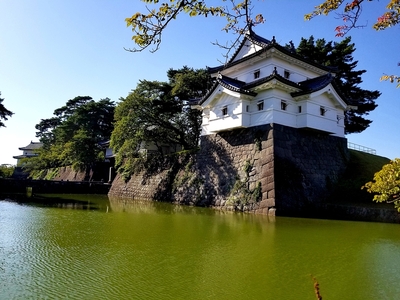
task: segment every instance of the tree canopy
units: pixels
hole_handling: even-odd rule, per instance
[[[5,124],[1,121],[3,120],[7,121],[9,116],[10,118],[13,114],[14,113],[5,108],[5,106],[1,103],[5,100],[4,99],[0,97],[0,127],[5,127]],[[1,97],[1,93],[0,91],[0,95]]]
[[[109,139],[113,128],[113,120],[115,105],[109,98],[102,99],[97,102],[88,96],[79,96],[67,101],[66,105],[54,111],[54,117],[47,119],[42,119],[35,127],[37,130],[36,135],[44,145],[39,151],[39,156],[28,159],[26,168],[35,169],[43,169],[64,166],[72,166],[77,170],[82,170],[86,167],[90,166],[96,162],[104,160],[104,150],[100,143]]]
[[[150,51],[155,51],[159,49],[162,39],[162,34],[170,22],[174,20],[181,14],[187,14],[192,17],[196,16],[211,17],[221,17],[226,19],[226,24],[222,30],[234,32],[240,36],[246,32],[250,27],[264,22],[264,18],[262,14],[252,15],[253,2],[250,0],[222,0],[216,1],[208,0],[141,0],[152,7],[146,6],[147,12],[136,12],[132,16],[125,19],[127,26],[132,28],[133,34],[132,39],[139,48],[129,49],[134,52],[143,50],[152,45],[154,48]],[[321,15],[327,15],[335,11],[345,23],[336,27],[336,35],[342,38],[350,29],[365,26],[359,24],[359,18],[362,12],[363,8],[367,7],[371,0],[354,0],[349,2],[341,0],[326,0],[319,5],[315,6],[312,12],[304,16],[305,20],[310,20],[316,16]],[[394,26],[400,23],[400,0],[385,0],[388,1],[385,9],[377,15],[377,19],[373,26],[374,29],[381,30]]]
[[[373,181],[366,183],[363,188],[366,188],[368,192],[374,194],[374,201],[381,202],[385,202],[394,203],[396,208],[400,213],[400,159],[396,158],[389,163],[383,166],[381,170],[374,175]]]
[[[382,94],[378,91],[371,91],[360,88],[359,85],[363,82],[361,77],[367,70],[356,70],[358,62],[353,59],[353,54],[356,49],[354,43],[351,43],[351,37],[346,37],[340,42],[326,42],[325,39],[317,39],[316,41],[312,35],[309,39],[302,38],[296,50],[297,54],[307,59],[322,65],[327,66],[337,67],[338,70],[336,74],[335,81],[336,84],[346,100],[351,102],[351,106],[357,106],[357,110],[350,110],[345,112],[345,133],[359,133],[366,129],[372,121],[363,117],[367,115],[377,107],[375,100]]]
[[[154,6],[154,8],[147,7],[147,12],[137,12],[130,17],[125,19],[127,26],[132,28],[133,34],[132,39],[139,48],[128,49],[134,52],[145,50],[150,46],[154,47],[151,52],[158,51],[162,40],[162,34],[169,23],[175,19],[181,14],[187,14],[191,17],[197,16],[210,17],[221,17],[226,19],[226,24],[222,29],[227,32],[233,32],[237,34],[237,41],[250,27],[264,22],[263,14],[258,14],[253,17],[251,11],[251,0],[236,1],[232,0],[228,1],[224,0],[219,1],[221,5],[215,6],[216,1],[198,0],[170,0],[161,2],[158,0],[141,0]],[[240,20],[245,20],[244,25],[240,25]]]
[[[167,72],[168,82],[141,80],[137,86],[126,98],[122,98],[115,111],[115,127],[111,137],[111,146],[116,154],[116,165],[120,167],[120,171],[129,177],[134,172],[135,164],[142,157],[141,151],[150,146],[156,149],[155,155],[161,157],[165,154],[162,147],[169,146],[184,150],[192,150],[197,148],[201,127],[201,115],[200,111],[189,109],[188,100],[200,97],[204,94],[209,86],[209,77],[205,69],[196,70],[186,67],[177,70],[171,69]]]
[[[231,32],[236,34],[236,39],[229,45],[216,44],[227,50],[226,58],[230,51],[235,47],[249,28],[265,21],[262,14],[252,15],[253,1],[249,0],[207,0],[141,0],[148,5],[145,12],[136,12],[132,16],[125,19],[127,26],[131,27],[133,34],[132,39],[138,47],[127,50],[134,52],[142,51],[152,46],[151,53],[158,50],[162,41],[162,34],[170,22],[174,20],[181,14],[187,14],[192,17],[198,16],[226,18],[226,23],[222,29],[227,32]],[[360,16],[364,8],[370,4],[371,0],[353,0],[349,2],[341,0],[326,0],[319,5],[315,6],[312,12],[303,16],[307,21],[319,15],[327,15],[335,11],[343,23],[335,28],[336,36],[342,37],[353,28],[364,27],[365,25],[359,23]],[[377,19],[373,26],[374,29],[381,30],[400,24],[400,0],[387,0],[386,9],[382,7],[382,11],[378,12]],[[394,75],[383,75],[380,79],[398,83],[397,87],[400,87],[400,76]]]
[[[0,167],[0,178],[10,178],[13,174],[15,167],[13,165],[7,164],[1,164]]]
[[[324,2],[314,8],[314,11],[304,16],[307,21],[318,15],[327,15],[335,11],[343,21],[343,25],[336,26],[336,36],[342,37],[351,29],[365,26],[359,23],[359,19],[364,8],[370,4],[371,0],[366,1],[364,0],[354,0],[349,2],[341,0],[325,0]],[[377,30],[383,30],[387,28],[392,27],[400,23],[400,0],[387,0],[386,11],[381,11],[379,16],[377,14],[377,19],[373,25],[373,28]]]
[[[306,20],[310,20],[315,17],[321,15],[327,15],[333,12],[335,12],[343,22],[343,25],[338,25],[335,29],[337,37],[342,37],[350,31],[355,28],[365,27],[366,26],[360,23],[360,19],[363,9],[368,8],[372,1],[356,0],[349,2],[341,0],[327,0],[314,8],[314,11],[304,16]],[[374,30],[383,30],[398,25],[400,22],[400,0],[387,0],[386,10],[382,9],[382,11],[377,13],[377,18],[373,25]],[[397,83],[397,87],[400,87],[400,76],[396,75],[386,75],[381,76],[381,80],[388,81]]]

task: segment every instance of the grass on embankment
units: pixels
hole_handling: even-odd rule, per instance
[[[389,205],[393,206],[393,204],[385,204],[387,203],[378,204],[373,201],[373,194],[368,193],[366,190],[360,188],[366,183],[373,180],[374,174],[382,169],[383,165],[389,163],[391,159],[354,150],[349,150],[350,154],[350,159],[346,170],[336,186],[333,196],[330,202],[339,202],[343,204],[355,204],[365,206],[383,206],[387,207]]]

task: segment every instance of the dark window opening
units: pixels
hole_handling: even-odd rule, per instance
[[[221,111],[222,111],[222,115],[224,116],[228,115],[228,111],[227,106],[224,106]]]
[[[284,78],[289,79],[290,75],[290,72],[287,70],[285,70],[284,73]]]

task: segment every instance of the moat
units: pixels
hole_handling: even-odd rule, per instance
[[[398,224],[276,217],[220,211],[205,208],[180,206],[157,202],[136,202],[129,204],[111,201],[105,196],[48,195],[44,198],[27,201],[0,200],[0,280],[2,284],[0,299],[256,299],[315,299],[313,276],[318,281],[323,299],[396,299],[400,291],[400,228]]]

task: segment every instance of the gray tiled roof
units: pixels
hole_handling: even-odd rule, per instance
[[[24,155],[13,156],[14,159],[18,159],[27,158],[39,156],[36,154],[26,154]]]
[[[252,89],[262,84],[266,83],[275,79],[286,85],[299,89],[299,91],[291,93],[291,96],[296,97],[301,95],[305,95],[322,89],[331,83],[335,89],[336,92],[338,92],[342,99],[347,103],[346,99],[341,95],[340,95],[340,91],[334,82],[334,76],[330,73],[311,79],[297,83],[289,80],[280,75],[274,70],[272,74],[268,76],[258,79],[249,83],[247,83],[219,74],[218,78],[214,85],[205,96],[196,103],[202,104],[211,94],[215,90],[218,85],[220,85],[230,90],[244,94],[254,96],[258,94],[250,89]]]
[[[345,102],[349,102],[341,94],[339,89],[334,80],[334,76],[330,72],[335,72],[339,69],[335,67],[324,66],[304,58],[296,54],[293,50],[282,46],[276,43],[275,37],[270,41],[256,34],[251,29],[248,34],[246,34],[240,45],[227,64],[208,69],[208,73],[213,74],[218,73],[223,70],[246,61],[261,54],[269,49],[274,48],[287,55],[323,70],[327,71],[328,73],[324,75],[297,83],[283,77],[274,70],[271,75],[256,80],[248,83],[241,81],[219,74],[214,84],[209,91],[205,94],[203,98],[198,100],[197,103],[202,104],[214,91],[220,85],[230,90],[244,94],[255,96],[257,94],[250,89],[275,79],[287,85],[299,89],[299,91],[290,94],[294,97],[307,94],[320,90],[331,83],[334,88]],[[235,58],[247,40],[253,43],[263,48],[262,49],[252,54],[234,61]]]
[[[246,85],[246,82],[240,81],[221,74],[217,77],[217,82],[224,87],[228,89],[239,93],[248,95],[255,96],[258,94],[243,87],[247,86]]]
[[[34,142],[30,141],[32,142],[28,145],[24,147],[20,147],[19,150],[33,150],[40,149],[43,145],[43,143],[39,142]]]
[[[297,96],[314,92],[319,90],[325,87],[330,83],[333,81],[334,77],[331,73],[327,73],[327,74],[311,79],[306,80],[298,83],[299,87],[303,90],[298,92],[292,93],[292,96],[296,97]]]
[[[325,66],[309,60],[302,57],[303,56],[298,55],[291,50],[276,43],[275,37],[270,41],[256,34],[251,30],[249,34],[246,34],[241,44],[231,58],[226,64],[215,67],[208,67],[208,72],[211,74],[216,73],[223,70],[243,62],[257,56],[266,51],[272,48],[276,49],[283,53],[296,59],[302,61],[326,71],[330,71],[333,72],[338,71],[336,67]],[[262,47],[262,49],[240,59],[234,61],[234,59],[240,50],[247,40]]]
[[[340,95],[341,99],[347,103],[348,104],[350,104],[348,99],[342,94],[339,87],[335,83],[334,78],[335,78],[331,73],[327,73],[327,74],[311,79],[297,83],[302,90],[298,92],[295,92],[291,94],[294,97],[311,93],[322,89],[326,87],[327,85],[332,84],[336,92]]]
[[[285,84],[296,88],[300,88],[298,84],[285,78],[277,73],[276,70],[274,70],[271,75],[258,79],[249,83],[244,86],[244,88],[248,89],[253,88],[262,84],[270,81],[274,79],[276,79]]]

